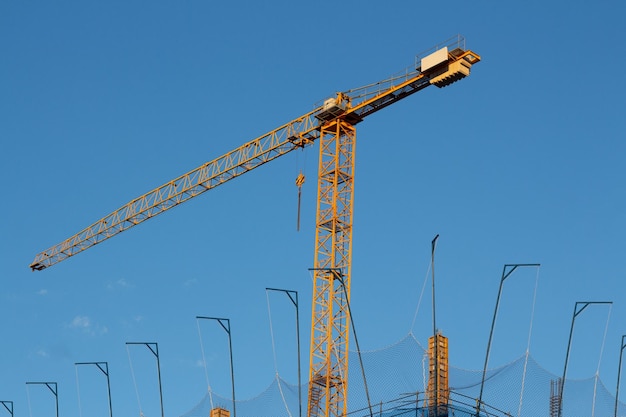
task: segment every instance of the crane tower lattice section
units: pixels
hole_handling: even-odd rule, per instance
[[[349,313],[348,305],[350,290],[354,180],[354,155],[356,139],[356,131],[354,126],[340,119],[322,125],[320,137],[320,146],[316,243],[311,344],[310,356],[309,417],[324,416],[340,416],[347,414],[347,389]]]

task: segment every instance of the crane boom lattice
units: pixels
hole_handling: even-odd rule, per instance
[[[443,87],[469,75],[471,66],[480,61],[480,56],[465,48],[464,39],[458,36],[416,61],[415,67],[376,83],[338,94],[309,112],[276,129],[269,132],[135,199],[66,240],[38,254],[30,265],[31,270],[43,270],[226,182],[292,151],[309,145],[318,140],[320,144],[316,225],[316,231],[309,376],[308,417],[339,417],[347,414],[349,315],[351,273],[356,125],[370,115],[431,85]]]

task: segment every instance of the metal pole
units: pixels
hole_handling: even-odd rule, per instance
[[[302,394],[301,390],[302,386],[301,381],[301,364],[300,341],[299,314],[298,295],[297,291],[273,288],[266,288],[266,291],[278,291],[286,293],[291,301],[294,305],[296,310],[296,333],[297,343],[298,381],[299,403],[299,416],[302,417]]]
[[[346,296],[346,300],[348,309],[348,312],[352,326],[355,342],[361,367],[367,401],[369,407],[370,417],[373,417],[372,408],[370,400],[369,391],[366,378],[366,375],[362,359],[361,352],[358,340],[355,326],[355,322],[351,311],[350,302],[347,296],[347,289],[344,282],[343,277],[340,272],[335,271],[331,271],[340,282]]]
[[[626,340],[626,335],[622,335],[620,353],[620,355],[618,367],[617,380],[616,393],[615,400],[614,417],[617,417],[618,408],[619,396],[620,377],[622,360],[622,354],[625,347],[626,349],[625,338]]]
[[[160,366],[160,362],[158,350],[158,343],[154,342],[127,342],[126,345],[143,345],[147,347],[152,353],[156,357],[157,363],[158,382],[161,412],[161,417],[164,417],[163,397],[162,392],[162,388]],[[154,346],[154,349],[151,347]]]
[[[433,395],[434,397],[435,417],[438,413],[438,375],[439,371],[438,366],[438,345],[436,323],[435,293],[435,267],[434,260],[436,245],[439,235],[438,233],[431,243],[431,260],[432,282],[432,308],[433,330],[434,356],[434,391]]]
[[[612,302],[602,302],[586,301],[584,302],[576,302],[575,305],[571,324],[569,337],[565,361],[563,374],[560,387],[559,398],[558,417],[562,417],[563,397],[563,393],[568,362],[571,344],[573,333],[574,325],[576,317],[590,305],[595,304],[612,304]],[[579,304],[583,306],[579,310],[578,308]]]
[[[298,294],[296,291],[295,294],[296,317],[296,331],[297,345],[298,367],[298,378],[299,400],[299,416],[302,417],[302,395],[301,368],[300,331],[299,321]]]
[[[372,416],[372,410],[366,376],[362,360],[361,353],[352,316],[350,304],[341,268],[309,268],[310,271],[327,271],[331,273],[340,283],[346,297],[346,302],[348,310],[348,315],[350,319],[350,323],[353,331],[354,336],[362,372],[362,377],[364,381],[364,387],[370,413]],[[381,405],[382,408],[382,402]]]
[[[13,417],[14,414],[13,409],[13,401],[0,401],[0,405],[1,403],[7,410],[10,413],[11,417]]]
[[[236,417],[236,406],[235,391],[234,370],[233,363],[232,344],[231,333],[230,320],[226,318],[207,317],[201,316],[196,316],[196,319],[201,319],[212,320],[217,321],[220,325],[226,332],[228,336],[229,346],[230,365],[231,377],[232,392],[233,402],[233,417]]]
[[[495,307],[489,336],[484,365],[481,382],[479,397],[477,401],[477,415],[479,414],[481,406],[487,367],[490,354],[490,351],[495,325],[498,310],[503,286],[505,280],[519,267],[539,267],[541,264],[504,264],[503,270],[501,278]],[[511,269],[507,272],[507,268]]]
[[[107,381],[107,389],[108,395],[109,413],[110,417],[112,417],[112,407],[111,394],[109,374],[108,363],[106,362],[80,362],[75,364],[76,366],[83,365],[96,365],[100,370],[106,377]],[[104,368],[101,366],[104,365]]]
[[[56,382],[26,382],[26,385],[44,385],[52,392],[55,397],[56,411],[56,417],[60,416],[59,415],[59,411],[58,392],[58,386]],[[54,388],[51,387],[54,386]]]

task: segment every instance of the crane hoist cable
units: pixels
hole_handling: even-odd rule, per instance
[[[300,229],[300,224],[301,202],[301,196],[302,186],[305,182],[305,175],[301,172],[300,171],[295,181],[295,183],[298,188],[298,192],[297,213],[297,231],[301,230]]]

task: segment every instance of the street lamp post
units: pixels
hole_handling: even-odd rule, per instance
[[[231,377],[232,392],[233,406],[233,417],[236,417],[236,405],[235,392],[234,369],[233,365],[232,342],[231,333],[230,320],[226,318],[221,318],[200,316],[196,316],[196,319],[200,319],[217,321],[221,327],[225,330],[228,336],[229,346],[230,365]]]
[[[79,362],[74,364],[75,366],[86,365],[93,365],[97,366],[100,371],[106,376],[107,382],[107,391],[108,395],[109,413],[110,417],[112,417],[112,409],[111,392],[109,375],[108,362]]]

